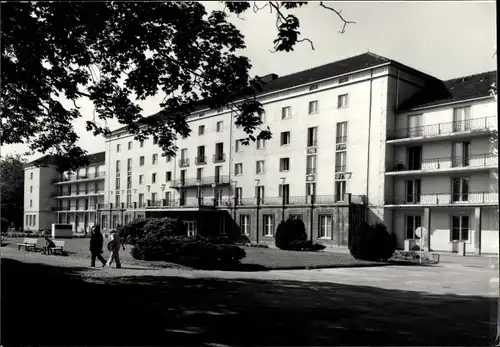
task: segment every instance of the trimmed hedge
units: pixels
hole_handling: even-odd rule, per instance
[[[323,250],[326,246],[319,244],[313,244],[311,241],[307,240],[307,235],[305,225],[302,220],[298,219],[292,219],[290,218],[285,221],[280,222],[277,229],[275,237],[275,245],[280,249],[284,250],[307,251],[318,251]]]
[[[393,233],[389,233],[385,225],[381,223],[370,225],[363,222],[358,229],[354,231],[352,240],[350,246],[350,252],[355,259],[370,260],[381,260],[386,261],[394,254],[397,244],[396,235]]]

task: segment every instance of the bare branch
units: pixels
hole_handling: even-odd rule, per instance
[[[267,1],[266,4],[261,7],[260,8],[257,4],[257,1],[254,1],[253,4],[253,9],[254,13],[256,13],[268,6],[269,4]]]
[[[329,10],[330,10],[336,13],[343,23],[343,26],[339,33],[344,33],[348,24],[354,24],[357,22],[346,20],[341,14],[342,10],[339,11],[327,6],[321,1],[319,6]]]
[[[298,43],[306,41],[310,43],[311,47],[312,50],[316,50],[315,49],[313,42],[310,39],[306,38],[302,38],[304,39],[297,40]]]

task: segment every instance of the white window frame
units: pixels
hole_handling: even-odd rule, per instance
[[[404,216],[405,230],[405,240],[415,240],[419,239],[415,234],[416,227],[417,228],[422,226],[422,221],[423,217],[420,215],[411,215],[409,214]],[[412,221],[413,226],[412,231],[412,236],[410,239],[408,236],[409,227],[409,223],[408,222],[410,218]]]
[[[132,150],[132,145],[133,147],[132,142],[133,141],[129,141],[128,144],[128,150]]]
[[[141,167],[145,165],[145,158],[144,156],[140,156],[139,161],[139,166],[141,166]]]
[[[216,132],[222,132],[223,130],[223,121],[217,121],[216,126]]]
[[[309,115],[316,114],[319,112],[319,101],[317,100],[312,100],[314,101],[310,101],[308,107],[308,113]]]
[[[346,172],[347,170],[347,151],[338,151],[337,153],[336,151],[335,164],[335,172]]]
[[[338,122],[336,125],[336,143],[338,144],[347,142],[347,130],[348,122],[346,121],[342,122]]]
[[[256,144],[257,150],[265,149],[266,147],[266,140],[264,139],[257,139]]]
[[[282,146],[286,146],[291,144],[291,132],[289,131],[283,131],[285,132],[281,132],[280,139],[280,145]]]
[[[286,172],[290,171],[290,158],[288,157],[284,157],[286,158],[280,158],[279,165],[279,171],[282,172]]]
[[[265,161],[263,160],[260,160],[256,161],[256,174],[265,174]]]
[[[335,201],[338,202],[343,202],[346,196],[347,192],[347,181],[345,180],[336,180],[335,183]]]
[[[450,218],[450,242],[465,242],[470,243],[471,241],[471,219],[469,215],[461,214],[457,214],[459,215],[451,215]],[[459,219],[459,223],[458,228],[459,238],[457,239],[453,239],[453,230],[455,229],[453,223],[454,217],[460,218]],[[467,222],[466,227],[467,235],[467,239],[463,239],[462,236],[464,227],[464,223],[463,218],[467,217]]]
[[[273,237],[274,235],[274,215],[270,214],[267,214],[263,215],[263,236],[269,237]]]
[[[205,125],[199,125],[198,128],[198,135],[202,136],[203,134],[204,136],[205,130]]]
[[[316,195],[316,182],[307,182],[306,185],[306,196],[309,196]]]
[[[468,202],[471,193],[470,188],[470,177],[451,177],[451,187],[452,201],[456,203],[459,202]],[[459,180],[460,184],[459,185],[459,192],[455,192],[455,180]],[[464,190],[464,182],[467,182],[467,190],[465,193]],[[455,200],[455,196],[459,195],[459,200]]]
[[[250,215],[245,214],[241,214],[243,215],[240,215],[240,226],[241,234],[247,236],[251,235],[250,234]]]
[[[243,174],[243,163],[235,163],[235,176],[239,176]]]
[[[349,107],[349,100],[348,93],[344,93],[346,94],[342,94],[338,95],[337,106],[338,109],[347,108]]]
[[[281,114],[281,119],[283,120],[290,119],[291,117],[291,106],[284,106],[286,107],[282,107]]]
[[[307,155],[306,160],[306,174],[316,174],[317,168],[317,158],[315,154],[313,155]]]
[[[152,173],[151,180],[151,182],[152,184],[157,183],[157,173]]]
[[[154,165],[158,164],[158,154],[153,154],[152,157],[152,164]]]
[[[331,239],[332,235],[332,216],[330,215],[319,215],[318,218],[318,238],[321,239]]]
[[[236,141],[235,139],[235,152],[242,152],[243,150],[243,146],[242,141],[241,139],[237,139]]]
[[[145,184],[144,183],[144,176],[145,175],[141,174],[139,176],[139,185]]]
[[[467,106],[457,107],[453,108],[453,132],[461,132],[466,131],[471,129],[471,121],[472,117],[471,112],[471,106],[469,105]]]
[[[317,146],[318,142],[318,127],[316,126],[314,127],[309,127],[307,130],[307,139],[306,137],[307,143],[307,147],[313,147]],[[312,136],[310,136],[311,130],[312,128]]]
[[[122,145],[118,144],[116,146],[116,151],[118,154],[121,150],[121,146]]]

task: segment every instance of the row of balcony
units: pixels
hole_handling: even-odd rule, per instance
[[[175,188],[203,186],[224,185],[230,184],[230,180],[228,175],[220,175],[218,176],[205,177],[189,178],[183,178],[171,181],[170,186],[171,188]]]
[[[215,207],[246,206],[288,206],[309,205],[313,204],[318,205],[341,204],[364,204],[365,200],[364,196],[353,195],[349,194],[340,194],[335,196],[331,195],[270,197],[256,198],[217,198],[209,197],[191,198],[163,199],[155,201],[153,200],[147,200],[143,202],[125,203],[121,203],[117,208],[116,204],[99,204],[98,210],[120,209],[138,209],[180,207]]]
[[[387,134],[387,139],[390,140],[410,138],[421,137],[429,137],[445,135],[450,135],[456,133],[475,131],[486,131],[496,127],[496,117],[484,117],[479,118],[435,124],[413,127],[409,127],[398,129]]]
[[[412,194],[402,194],[391,196],[386,198],[386,205],[448,205],[455,204],[459,205],[476,204],[498,204],[498,192],[476,192],[460,193],[446,192],[444,193]]]
[[[498,155],[491,153],[485,154],[476,154],[463,157],[458,156],[452,157],[431,158],[422,160],[401,162],[393,166],[388,168],[387,172],[411,171],[426,170],[444,170],[453,168],[468,167],[484,167],[497,166],[498,162]]]
[[[82,175],[76,174],[60,177],[52,179],[52,183],[63,183],[90,180],[100,179],[104,179],[105,177],[105,172],[100,172],[96,173],[90,173]]]
[[[220,153],[218,154],[214,154],[212,159],[213,163],[221,163],[226,161],[226,154],[224,153]],[[195,157],[195,164],[198,165],[202,165],[207,164],[207,157],[205,156],[199,156]],[[190,166],[190,162],[189,158],[180,158],[179,161],[179,167],[186,167]]]
[[[56,211],[60,212],[65,211],[78,211],[82,212],[89,211],[96,211],[98,205],[82,205],[84,206],[72,205],[69,206],[65,205],[67,206],[62,206],[52,207],[52,211]]]
[[[78,192],[55,192],[50,195],[50,196],[54,198],[63,197],[76,197],[88,195],[102,195],[104,194],[104,190],[92,190],[88,189],[90,190],[86,190]]]

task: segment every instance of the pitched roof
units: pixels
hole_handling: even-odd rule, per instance
[[[482,73],[452,79],[444,81],[440,84],[431,85],[421,90],[401,105],[399,111],[405,111],[416,108],[431,106],[439,106],[437,105],[453,102],[464,101],[477,98],[490,96],[491,85],[496,82],[496,70]]]
[[[24,165],[26,166],[23,167],[38,166],[46,166],[57,165],[57,156],[53,155],[46,155],[42,157],[30,162]],[[105,152],[97,152],[99,153],[88,154],[88,155],[84,157],[88,160],[88,164],[90,165],[94,164],[103,163],[105,162]]]
[[[268,93],[290,88],[309,83],[341,75],[350,73],[355,71],[390,63],[398,67],[432,80],[435,78],[398,62],[376,54],[371,52],[361,54],[316,67],[279,77],[274,74],[270,74],[263,76],[267,79],[266,83],[262,84],[262,89],[257,95]],[[201,102],[195,109],[199,111],[208,107]],[[113,133],[124,130],[128,127],[124,126],[114,130]],[[161,116],[161,111],[148,117],[156,117]],[[272,79],[267,77],[274,75]]]

